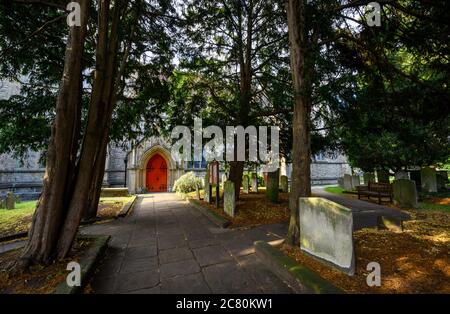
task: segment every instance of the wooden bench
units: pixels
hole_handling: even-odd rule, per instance
[[[392,194],[393,196],[392,185],[389,183],[378,183],[369,181],[368,185],[366,186],[357,186],[358,199],[361,199],[361,196],[366,196],[370,199],[372,197],[377,197],[378,199],[378,204],[381,204],[381,199],[384,198],[389,198],[390,202],[392,202]]]

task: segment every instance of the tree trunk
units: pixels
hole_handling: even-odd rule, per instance
[[[85,214],[83,219],[87,221],[97,218],[98,206],[99,202],[105,173],[106,158],[107,148],[106,150],[107,145],[105,145],[101,152],[99,158],[103,161],[99,165],[95,170],[94,176],[88,198],[88,206]]]
[[[293,141],[292,160],[293,171],[292,172],[292,181],[289,204],[291,212],[290,223],[287,240],[291,244],[297,244],[299,240],[299,226],[298,203],[299,197],[309,197],[311,194],[310,171],[310,117],[311,107],[310,82],[307,76],[308,71],[307,52],[308,43],[306,27],[305,4],[305,0],[287,0],[287,11],[289,34],[292,73],[294,89]]]
[[[77,173],[76,182],[69,208],[68,215],[64,225],[65,232],[61,236],[58,243],[58,259],[62,259],[66,256],[70,249],[77,232],[80,221],[89,205],[89,200],[88,196],[91,189],[91,184],[95,178],[94,174],[96,169],[103,167],[105,158],[104,150],[109,139],[109,131],[117,92],[116,83],[117,66],[118,34],[118,29],[123,8],[122,5],[123,1],[116,1],[114,6],[110,32],[108,37],[109,22],[108,24],[109,8],[110,5],[108,0],[101,0],[100,5],[99,28],[99,46],[97,49],[97,66],[90,106],[89,105],[88,120],[83,145],[80,157],[78,175]]]
[[[73,180],[77,153],[79,128],[81,119],[82,63],[84,48],[88,11],[90,4],[90,0],[78,0],[81,10],[81,26],[71,27],[66,48],[64,70],[56,106],[56,115],[48,148],[46,170],[43,181],[43,189],[34,214],[27,244],[24,249],[18,264],[19,267],[26,267],[31,263],[49,263],[57,253],[56,249],[57,241],[61,234],[71,189],[73,188]]]

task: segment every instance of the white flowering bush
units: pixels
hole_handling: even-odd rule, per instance
[[[192,192],[196,190],[196,184],[200,189],[202,186],[202,182],[200,178],[196,177],[194,173],[192,172],[188,172],[175,181],[174,185],[173,190],[178,193],[187,193]]]

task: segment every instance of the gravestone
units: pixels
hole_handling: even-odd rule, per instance
[[[253,173],[252,176],[251,186],[252,190],[254,193],[258,193],[258,178],[256,173]]]
[[[6,204],[5,200],[6,199],[0,198],[0,209],[5,209],[6,208]]]
[[[280,188],[281,192],[286,193],[288,193],[288,177],[284,175],[283,174],[280,178]]]
[[[243,175],[242,180],[242,185],[243,193],[248,194],[249,194],[250,190],[250,184],[248,175]]]
[[[197,200],[200,200],[200,191],[199,184],[197,183],[195,184],[196,196]]]
[[[369,183],[370,182],[375,182],[375,176],[374,174],[369,172],[365,172],[363,175],[363,179],[364,183],[363,184],[367,186]]]
[[[356,189],[356,187],[361,185],[360,180],[360,176],[358,175],[352,175],[352,188],[355,189]]]
[[[446,184],[450,183],[449,182],[448,177],[448,172],[446,171],[437,171],[437,188],[438,190],[442,190],[446,188]]]
[[[410,179],[414,181],[415,181],[417,190],[420,191],[421,189],[421,171],[419,170],[413,170],[409,172]]]
[[[407,179],[400,179],[394,181],[393,186],[393,198],[394,204],[398,205],[405,208],[417,208],[418,204],[418,199],[417,194],[416,185],[415,181]]]
[[[422,190],[426,192],[435,193],[437,192],[437,179],[436,172],[435,168],[427,167],[425,167],[421,169],[421,178]]]
[[[348,174],[344,174],[343,180],[344,188],[345,190],[349,191],[353,190],[352,180],[352,176]]]
[[[21,203],[21,196],[19,195],[15,195],[15,202],[17,203]]]
[[[344,189],[344,179],[345,178],[341,177],[337,179],[338,183],[338,186],[343,189]]]
[[[235,215],[236,202],[235,201],[235,190],[234,183],[231,181],[227,180],[224,185],[224,212],[228,215],[232,217],[236,216]]]
[[[205,175],[204,192],[204,201],[209,203],[211,200],[211,190],[210,177],[209,170],[208,168]]]
[[[389,177],[389,173],[385,171],[381,170],[377,170],[376,175],[377,173],[377,182],[380,183],[390,183]]]
[[[276,169],[278,170],[272,172],[268,172],[267,176],[266,187],[266,196],[269,201],[273,203],[278,203],[279,185],[279,169]]]
[[[353,239],[353,215],[351,210],[341,205],[324,198],[312,197],[307,198],[299,198],[300,240],[300,244],[301,250],[317,258],[326,264],[329,264],[350,275],[353,275],[355,271],[355,259]]]
[[[224,189],[224,185],[225,183],[228,179],[226,174],[222,174],[222,178],[221,185],[222,189]]]
[[[396,180],[405,179],[409,179],[409,173],[406,171],[402,170],[395,172],[395,178]]]
[[[8,192],[6,196],[5,202],[6,204],[6,209],[15,209],[15,197],[13,193],[12,192]]]

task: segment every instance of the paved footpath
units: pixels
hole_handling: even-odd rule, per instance
[[[142,294],[169,293],[181,294],[186,293],[202,294],[217,293],[293,293],[291,289],[260,262],[253,249],[253,242],[257,240],[273,241],[283,238],[287,230],[287,224],[277,224],[244,230],[219,229],[188,203],[179,199],[174,193],[156,193],[139,197],[132,213],[127,217],[108,223],[83,227],[82,232],[86,234],[107,234],[112,236],[106,255],[93,278],[91,285],[95,293],[138,293]]]

